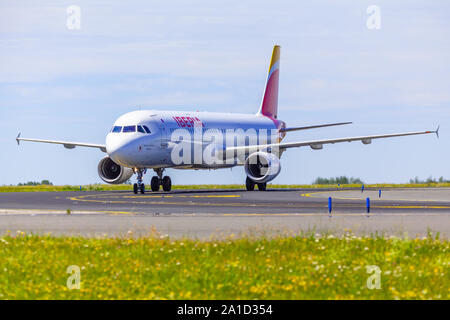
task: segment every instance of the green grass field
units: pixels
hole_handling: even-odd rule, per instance
[[[0,186],[0,192],[31,192],[54,191],[80,191],[80,186],[67,185],[63,186],[43,185],[39,185],[35,186]],[[403,184],[391,184],[385,183],[383,184],[368,184],[364,186],[367,188],[408,188],[431,187],[450,187],[450,183],[441,183]],[[172,190],[195,189],[245,189],[245,185],[233,184],[231,185],[173,185]],[[91,185],[82,185],[82,191],[103,191],[126,190],[132,190],[132,185],[116,185],[95,184]],[[269,184],[267,188],[312,188],[316,189],[325,188],[338,188],[338,185],[285,185]],[[360,188],[361,184],[348,184],[346,185],[340,185],[340,188]]]
[[[271,238],[232,238],[206,241],[188,240],[173,240],[161,237],[156,233],[148,237],[102,238],[62,237],[27,235],[21,233],[0,237],[0,299],[450,299],[450,279],[448,274],[450,259],[448,241],[433,238],[409,240],[405,239],[372,237],[358,238],[347,232],[342,238],[306,235],[298,236],[279,236]],[[80,289],[68,290],[67,285],[68,277],[67,268],[72,265],[80,266]],[[376,265],[381,269],[380,279],[381,289],[368,289],[367,282],[370,275],[366,268],[370,265]]]

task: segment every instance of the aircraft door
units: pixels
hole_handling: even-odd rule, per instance
[[[159,121],[161,133],[160,137],[161,139],[160,143],[161,147],[161,149],[167,149],[168,147],[169,137],[167,127],[164,119],[160,117]]]

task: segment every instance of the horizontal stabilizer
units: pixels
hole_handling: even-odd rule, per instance
[[[343,125],[352,124],[352,122],[341,122],[339,123],[324,124],[318,125],[307,126],[301,127],[283,128],[280,129],[280,132],[286,132],[295,131],[312,129],[326,127]]]

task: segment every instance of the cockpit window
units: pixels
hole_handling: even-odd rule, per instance
[[[138,132],[146,134],[146,133],[149,134],[151,133],[147,126],[143,125],[134,125],[132,126],[114,126],[111,131],[111,132],[116,133],[121,133],[119,132],[128,133],[132,133],[138,131]]]
[[[138,132],[146,134],[144,133],[146,133],[142,126],[140,125],[138,125],[137,130]]]
[[[124,126],[123,129],[123,133],[127,133],[136,132],[136,126]]]
[[[142,126],[146,133],[151,134],[151,132],[147,126],[144,125]]]

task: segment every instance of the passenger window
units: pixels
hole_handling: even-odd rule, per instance
[[[146,133],[142,126],[140,125],[138,125],[137,130],[138,132],[146,134],[144,133]]]
[[[125,126],[123,129],[123,133],[127,133],[136,132],[136,126]]]
[[[147,126],[143,125],[143,127],[146,132],[146,133],[151,134],[151,132]]]
[[[122,131],[122,127],[120,126],[115,126],[114,128],[113,126],[112,132],[116,133],[120,133]]]

